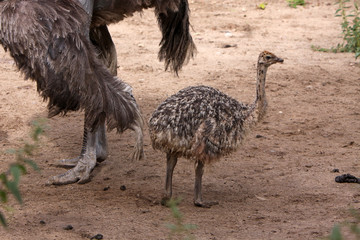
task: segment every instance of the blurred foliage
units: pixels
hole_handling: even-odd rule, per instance
[[[267,2],[262,2],[264,3],[261,3],[258,5],[257,6],[258,9],[265,10],[265,9],[268,4]]]
[[[19,188],[20,177],[27,173],[27,165],[34,169],[38,171],[39,169],[35,162],[31,158],[36,150],[39,146],[40,135],[44,134],[45,125],[44,120],[39,120],[32,123],[31,136],[31,143],[25,142],[23,147],[17,149],[13,149],[8,151],[9,153],[14,155],[16,160],[14,163],[10,164],[8,171],[4,172],[0,174],[0,205],[2,208],[11,209],[5,205],[7,204],[9,195],[13,195],[17,201],[21,204],[22,203],[22,199]],[[0,210],[0,224],[6,227],[6,221],[5,217]]]
[[[323,48],[316,46],[312,46],[313,50],[325,52],[350,52],[355,53],[355,60],[360,56],[360,18],[359,5],[357,0],[353,0],[353,4],[349,6],[350,0],[339,0],[337,3],[339,6],[335,14],[336,17],[342,17],[341,29],[342,27],[343,42],[335,47],[329,48],[331,49]]]
[[[191,230],[193,230],[197,228],[197,226],[192,224],[184,224],[183,221],[183,215],[180,211],[178,207],[178,206],[181,201],[180,199],[169,199],[171,200],[167,201],[166,206],[170,208],[174,222],[175,223],[168,224],[166,225],[169,230],[170,228],[170,232],[169,239],[178,239],[191,240],[196,238],[192,235]]]
[[[304,6],[305,4],[305,0],[285,0],[287,1],[289,6],[293,8],[297,8],[297,6]]]
[[[354,219],[350,222],[345,222],[340,224],[336,224],[333,228],[330,235],[327,239],[332,240],[345,240],[344,232],[348,233],[346,234],[352,237],[350,238],[353,239],[360,239],[360,214],[359,210],[351,209],[351,215],[352,215]]]

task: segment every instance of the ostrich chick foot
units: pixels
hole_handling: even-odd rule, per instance
[[[200,201],[202,202],[196,201],[194,201],[194,205],[198,207],[206,208],[210,208],[212,206],[217,205],[220,203],[216,201],[206,202]]]

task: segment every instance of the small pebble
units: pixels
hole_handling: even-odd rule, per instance
[[[103,191],[106,191],[110,189],[110,187],[108,186],[106,187],[104,187]]]
[[[43,220],[40,220],[40,224],[45,225],[47,223]]]
[[[97,234],[89,239],[92,239],[90,240],[94,239],[99,240],[103,239],[103,235],[101,234]]]
[[[120,188],[120,190],[125,191],[126,190],[126,186],[124,185],[123,184]]]
[[[237,44],[224,44],[220,47],[223,48],[228,48],[237,47]]]
[[[72,230],[73,228],[73,226],[72,225],[68,225],[64,227],[64,230]]]
[[[335,173],[339,173],[340,172],[339,169],[336,168],[331,171],[331,172]]]

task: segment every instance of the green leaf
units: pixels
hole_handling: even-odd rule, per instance
[[[9,190],[14,196],[19,203],[22,203],[22,198],[19,190],[18,187],[17,183],[13,181],[8,181],[6,185]]]
[[[197,225],[193,224],[186,224],[184,225],[185,229],[190,230],[192,230],[197,229]]]
[[[3,184],[6,185],[8,180],[6,175],[4,174],[6,173],[2,173],[1,175],[0,173],[0,179]]]
[[[13,175],[13,180],[16,185],[18,184],[20,179],[21,173],[21,172],[20,168],[18,164],[13,164],[15,165],[11,165],[10,170],[12,177]]]
[[[19,169],[20,170],[22,175],[26,174],[27,172],[26,167],[22,164],[16,164],[16,165]]]
[[[330,240],[340,240],[344,239],[342,237],[341,230],[339,225],[335,225],[332,230],[330,237]]]
[[[30,156],[34,155],[33,154],[33,152],[36,147],[36,146],[31,144],[25,143],[24,148],[25,155],[26,154]]]
[[[5,218],[1,212],[0,213],[0,220],[1,226],[2,224],[5,228],[7,226]]]
[[[0,198],[1,202],[6,203],[7,201],[7,193],[5,191],[1,190],[0,191]]]
[[[40,169],[35,162],[30,159],[24,159],[23,161],[27,164],[31,166],[34,170],[39,171]]]
[[[268,3],[266,2],[262,3],[260,3],[257,7],[262,10],[266,10],[265,9]]]

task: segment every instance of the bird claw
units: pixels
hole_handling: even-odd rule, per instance
[[[70,159],[62,159],[56,162],[55,166],[67,168],[71,168],[75,167],[78,163],[81,157],[79,155],[78,157]]]
[[[75,167],[62,174],[55,176],[51,177],[46,183],[46,185],[62,185],[69,184],[77,182],[77,183],[82,184],[88,182],[90,179],[90,174],[96,164],[96,160],[91,161],[87,162],[88,161],[81,161],[84,159],[80,159],[80,160]]]
[[[62,185],[74,183],[79,181],[79,177],[75,175],[74,168],[73,168],[62,174],[50,177],[46,183],[47,186],[52,185]]]
[[[132,160],[137,160],[135,161],[139,160],[144,159],[144,153],[143,149],[136,149],[132,154]]]
[[[198,207],[207,208],[211,208],[211,206],[218,205],[219,203],[218,201],[204,202],[200,201],[202,202],[194,201],[194,205]]]

